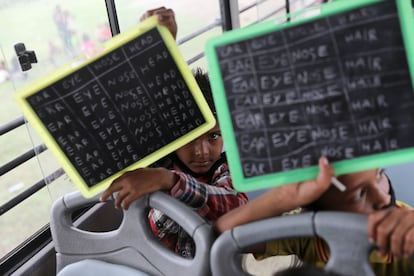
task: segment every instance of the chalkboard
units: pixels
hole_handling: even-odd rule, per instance
[[[77,186],[85,197],[90,197],[106,189],[113,180],[125,171],[149,165],[199,136],[215,126],[215,120],[190,70],[181,55],[174,40],[166,28],[159,25],[155,18],[150,18],[135,28],[117,36],[104,45],[102,52],[92,59],[75,63],[74,68],[67,66],[27,87],[17,93],[17,100],[28,119],[44,139],[46,144],[56,155],[66,172]]]
[[[243,192],[315,178],[318,171],[317,163],[320,156],[327,156],[333,165],[337,174],[347,173],[414,160],[414,97],[412,84],[413,74],[413,44],[411,30],[414,25],[410,1],[357,0],[353,1],[338,1],[318,6],[317,14],[310,17],[290,16],[291,20],[279,25],[271,21],[229,32],[209,40],[206,46],[206,53],[214,97],[235,187]]]

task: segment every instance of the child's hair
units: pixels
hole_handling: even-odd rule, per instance
[[[193,72],[194,77],[204,96],[207,102],[209,107],[214,115],[215,117],[216,115],[216,110],[213,99],[211,87],[209,79],[208,74],[201,69],[202,68],[197,67]]]
[[[192,71],[194,77],[202,93],[206,100],[208,105],[215,117],[216,117],[216,111],[212,94],[209,78],[207,73],[203,71],[200,67],[198,67]],[[173,163],[180,163],[180,167],[185,171],[190,171],[185,166],[179,159],[174,152],[149,166],[151,167],[162,167],[171,168]]]

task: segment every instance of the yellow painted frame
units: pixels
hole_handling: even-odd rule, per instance
[[[57,159],[66,173],[80,191],[84,197],[91,197],[96,195],[104,190],[117,178],[127,171],[142,167],[146,167],[193,140],[215,126],[216,121],[192,73],[180,52],[176,42],[166,27],[159,25],[158,21],[155,17],[151,17],[142,22],[137,26],[129,30],[114,37],[102,45],[98,55],[88,59],[84,56],[64,66],[18,91],[14,97],[18,105],[22,110],[27,119]],[[72,164],[63,151],[32,107],[26,98],[39,92],[63,78],[86,66],[96,60],[103,57],[115,49],[136,38],[152,28],[157,28],[158,31],[178,68],[192,95],[206,123],[199,126],[183,136],[164,146],[129,166],[98,183],[91,187],[88,186],[73,164]]]

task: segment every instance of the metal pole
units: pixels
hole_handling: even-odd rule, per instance
[[[107,11],[112,36],[114,36],[120,33],[119,23],[116,10],[115,4],[114,0],[105,0]]]
[[[234,29],[240,28],[239,12],[238,1],[230,0],[220,0],[220,7],[222,22],[222,26],[223,32]]]

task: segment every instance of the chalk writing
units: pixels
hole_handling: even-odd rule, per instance
[[[394,1],[384,1],[371,5],[365,6],[297,25],[216,46],[216,51],[231,119],[244,177],[252,177],[317,165],[318,157],[323,155],[334,161],[350,159],[414,146],[414,98],[397,9]]]
[[[168,49],[155,27],[78,70],[62,78],[27,98],[28,102],[44,124],[58,145],[88,186],[91,187],[195,129],[205,123],[204,117]]]

